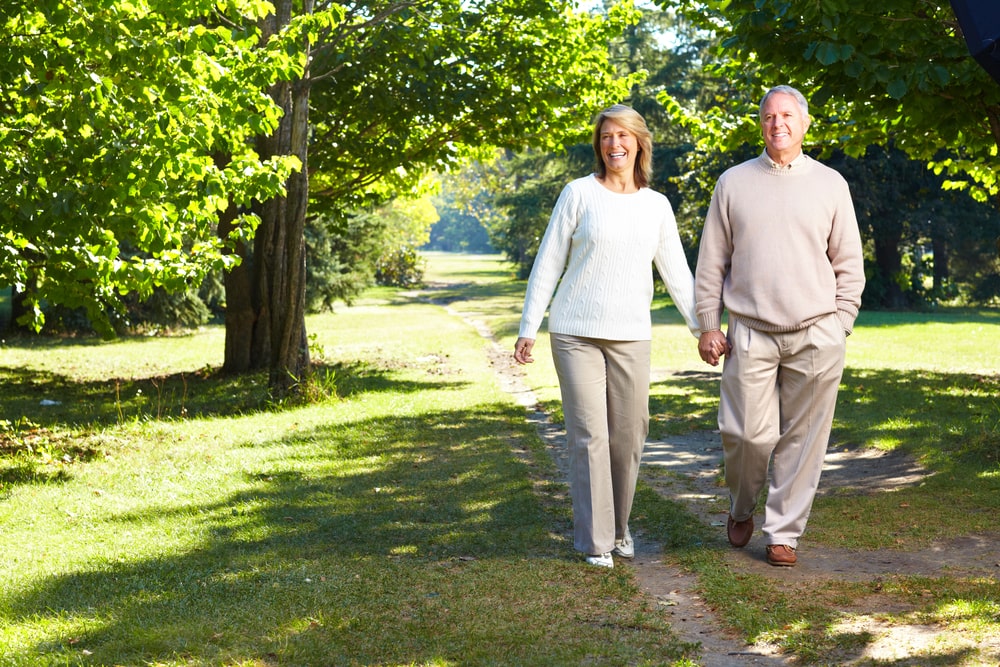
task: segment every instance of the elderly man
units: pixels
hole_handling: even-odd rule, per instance
[[[702,331],[698,350],[704,361],[715,366],[725,354],[718,419],[724,448],[725,478],[730,492],[729,541],[735,548],[747,545],[754,531],[754,511],[772,466],[763,525],[768,563],[779,567],[796,565],[798,541],[805,528],[820,478],[845,359],[846,337],[852,332],[865,282],[860,234],[848,185],[839,173],[802,153],[802,143],[810,122],[807,102],[800,92],[786,85],[770,89],[760,103],[760,124],[766,150],[759,156],[729,169],[718,179],[704,226],[696,272],[696,311]],[[728,333],[721,333],[722,310],[728,310]]]

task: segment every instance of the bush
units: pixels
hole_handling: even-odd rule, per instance
[[[376,281],[379,285],[388,286],[404,287],[418,285],[423,281],[424,269],[424,261],[414,246],[406,245],[383,254],[376,263]]]

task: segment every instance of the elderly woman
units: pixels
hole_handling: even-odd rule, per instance
[[[686,261],[671,205],[664,195],[649,189],[652,170],[652,137],[641,115],[629,107],[619,104],[599,113],[592,132],[597,172],[566,184],[554,208],[529,278],[514,358],[520,364],[532,363],[531,351],[548,307],[552,354],[560,385],[570,456],[575,548],[593,565],[613,568],[613,556],[632,558],[635,554],[628,523],[634,496],[640,460],[648,432],[653,262],[664,280],[673,300],[695,337],[700,334],[694,308],[694,279]]]

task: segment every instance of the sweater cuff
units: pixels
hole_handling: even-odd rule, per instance
[[[846,335],[851,335],[856,317],[856,314],[843,310],[837,310],[837,316],[841,324]]]
[[[702,332],[718,330],[721,330],[721,314],[716,312],[706,312],[698,314],[699,325]]]

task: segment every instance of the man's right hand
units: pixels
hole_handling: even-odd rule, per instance
[[[701,358],[707,363],[713,366],[717,366],[721,357],[728,353],[730,349],[728,341],[726,337],[721,330],[714,330],[702,332],[699,338],[698,349]]]

